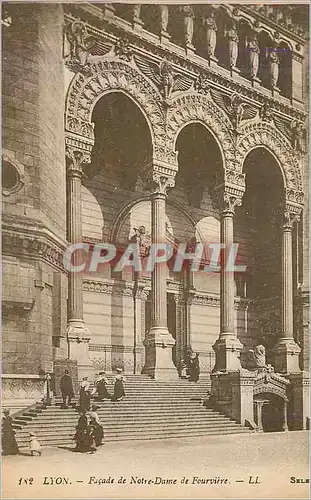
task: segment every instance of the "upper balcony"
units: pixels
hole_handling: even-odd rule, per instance
[[[208,5],[118,4],[100,4],[80,4],[76,9],[83,9],[86,15],[104,22],[108,30],[133,39],[133,35],[140,40],[161,48],[162,54],[171,53],[197,64],[199,70],[206,68],[212,73],[217,73],[226,79],[234,80],[245,87],[253,88],[265,95],[302,109],[304,105],[304,46],[308,21],[308,6],[300,5],[298,10],[291,6],[227,5]],[[71,4],[70,11],[75,8]]]

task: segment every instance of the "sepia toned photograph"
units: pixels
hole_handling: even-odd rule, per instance
[[[210,499],[308,499],[309,491],[309,2],[178,2],[72,2],[5,1],[1,3],[2,87],[2,411],[2,499],[132,498],[171,499],[195,498]]]

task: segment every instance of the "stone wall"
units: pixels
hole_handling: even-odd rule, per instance
[[[63,14],[61,5],[15,4],[11,11],[12,25],[3,29],[3,158],[17,169],[20,183],[16,190],[5,190],[3,200],[3,252],[4,256],[3,311],[3,372],[11,374],[39,374],[51,369],[51,364],[56,350],[58,356],[66,356],[65,350],[52,347],[54,340],[65,333],[66,322],[67,278],[61,266],[62,253],[66,243],[66,199],[63,108],[64,98],[62,47],[62,34]]]

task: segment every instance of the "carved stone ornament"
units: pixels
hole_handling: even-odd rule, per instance
[[[177,73],[166,59],[163,59],[159,65],[149,61],[139,56],[135,56],[135,61],[140,71],[144,74],[159,88],[164,100],[167,105],[170,105],[170,100],[174,92],[188,91],[193,85],[193,80],[186,76]]]
[[[89,164],[91,162],[91,158],[89,152],[76,149],[72,147],[66,147],[66,151],[67,171],[72,175],[81,175],[82,177],[83,172],[83,168],[85,164]]]
[[[69,88],[66,105],[66,131],[76,135],[83,135],[83,130],[87,131],[89,142],[94,141],[94,135],[92,123],[92,113],[95,105],[99,98],[106,92],[110,90],[117,90],[122,91],[134,100],[142,110],[147,118],[153,144],[159,148],[165,147],[165,138],[164,111],[160,104],[161,99],[161,95],[157,87],[140,74],[140,72],[124,61],[116,61],[112,62],[101,60],[91,64],[91,76],[79,74],[75,76]]]
[[[95,46],[95,41],[94,37],[88,34],[85,24],[81,20],[76,20],[70,23],[67,23],[65,30],[66,37],[69,43],[70,53],[66,60],[66,64],[72,71],[77,72],[81,72],[87,75],[90,73],[90,66],[88,63],[88,59],[91,49]]]
[[[164,176],[163,174],[156,172],[155,171],[152,175],[151,180],[152,180],[152,184],[151,191],[152,189],[152,194],[158,194],[167,195],[168,190],[174,187],[175,185],[175,181],[173,177]]]
[[[115,49],[115,54],[121,59],[125,60],[126,61],[130,61],[132,56],[132,51],[129,40],[126,38],[119,38],[116,43],[115,46],[114,51]]]
[[[194,84],[194,88],[196,92],[204,94],[208,94],[210,91],[210,85],[207,77],[202,73],[200,73],[197,79]]]
[[[241,125],[246,123],[250,120],[254,119],[258,113],[258,109],[248,104],[236,93],[234,93],[229,96],[213,89],[211,92],[211,96],[216,103],[224,110],[230,119],[232,123],[234,130],[238,132]]]
[[[295,223],[299,222],[300,218],[300,213],[295,210],[296,211],[291,211],[291,207],[287,207],[283,215],[284,218],[283,223],[283,229],[288,230],[292,230],[293,227]]]

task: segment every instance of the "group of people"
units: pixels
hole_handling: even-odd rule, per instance
[[[104,437],[104,433],[103,426],[100,421],[97,411],[99,407],[93,404],[90,411],[79,410],[80,415],[78,421],[76,428],[76,432],[74,436],[74,440],[76,441],[76,446],[75,451],[80,452],[87,452],[94,453],[97,449],[97,448],[103,444]]]
[[[188,379],[189,381],[198,382],[200,374],[199,354],[195,352],[190,348],[188,348],[185,355],[185,359],[181,359],[179,369],[179,373],[180,377],[184,379]]]
[[[94,387],[91,391],[91,386],[88,377],[84,377],[80,383],[79,394],[79,411],[86,412],[90,410],[91,406],[91,399],[93,398],[99,401],[103,401],[104,399],[108,399],[112,401],[121,401],[125,396],[124,383],[126,380],[123,374],[123,370],[121,368],[117,368],[117,374],[114,379],[113,393],[110,393],[107,387],[109,382],[104,371],[99,372],[94,384]],[[66,370],[60,381],[60,387],[63,401],[62,408],[68,408],[74,395],[73,382],[68,370]]]

